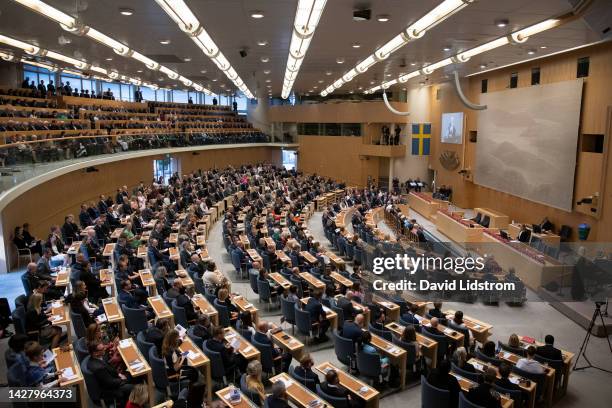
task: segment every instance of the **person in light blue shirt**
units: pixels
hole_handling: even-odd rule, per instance
[[[387,377],[389,373],[389,358],[385,356],[386,357],[381,357],[377,350],[371,343],[372,336],[370,332],[364,331],[361,336],[362,346],[362,351],[366,352],[366,353],[379,355],[381,368],[381,374],[383,377]]]

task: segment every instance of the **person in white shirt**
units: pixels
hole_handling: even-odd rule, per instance
[[[527,357],[519,359],[516,364],[516,367],[527,372],[535,374],[543,374],[545,371],[543,366],[538,362],[534,358],[537,349],[533,346],[529,346],[527,350]]]

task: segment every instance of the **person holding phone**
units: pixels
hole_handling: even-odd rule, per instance
[[[181,352],[179,348],[181,341],[178,331],[174,330],[170,330],[166,334],[162,343],[162,358],[164,359],[168,378],[171,380],[177,380],[179,376],[183,376],[189,378],[189,381],[197,381],[198,377],[198,372],[192,367],[188,365],[187,352]]]

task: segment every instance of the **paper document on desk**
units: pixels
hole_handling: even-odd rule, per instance
[[[96,321],[99,323],[103,323],[107,321],[107,317],[106,314],[102,313],[104,314],[99,315],[96,317]]]
[[[189,360],[193,360],[197,359],[200,355],[199,353],[195,353],[193,350],[189,350],[187,356],[186,356]]]
[[[124,340],[120,340],[119,345],[120,348],[125,348],[130,347],[132,343],[131,343],[130,339],[122,339]]]
[[[50,350],[48,349],[43,355],[44,361],[47,365],[49,364],[56,358],[56,354]]]
[[[62,371],[61,375],[64,379],[68,380],[72,380],[76,378],[77,376],[74,372],[72,368],[73,367],[67,367]]]
[[[231,346],[235,349],[239,349],[240,344],[240,340],[236,338],[234,338],[230,343]]]
[[[280,378],[279,381],[280,381],[285,385],[285,389],[287,389],[293,384],[293,380],[292,380],[288,378]]]

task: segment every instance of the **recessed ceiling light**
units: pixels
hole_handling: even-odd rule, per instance
[[[426,84],[424,83],[426,82],[422,81],[418,83],[420,84],[419,85],[423,86]]]
[[[269,70],[264,70],[263,73],[266,75],[268,75],[272,72]]]
[[[252,11],[251,13],[251,17],[255,19],[260,19],[264,17],[264,13],[261,11]]]
[[[144,72],[142,71],[144,70],[138,70],[135,72],[140,73]]]
[[[499,20],[495,20],[495,25],[500,28],[506,27],[509,23],[510,22],[506,19],[497,19]]]
[[[343,64],[345,61],[345,59],[341,57],[340,57],[336,59],[336,62],[339,64]]]
[[[272,81],[270,79],[266,79],[265,81],[266,83],[270,83]]]
[[[164,81],[164,78],[163,77],[159,77],[158,80],[159,81]]]
[[[207,73],[207,70],[204,69],[200,71],[200,73],[205,74]]]
[[[359,90],[363,90],[363,86],[359,86],[358,89]]]
[[[375,84],[375,81],[370,81],[371,86],[372,85]]]
[[[361,44],[357,42],[353,42],[355,43],[352,43],[352,48],[356,48],[356,49],[361,47]]]
[[[408,89],[406,88],[402,88],[402,91],[406,91]]]
[[[215,78],[211,80],[213,81],[211,82],[215,82],[218,80]]]
[[[257,44],[260,46],[265,46],[269,43],[265,40],[259,40],[261,41],[257,41]]]
[[[270,85],[266,85],[267,88],[272,88],[272,86]]]
[[[125,16],[129,16],[133,15],[134,11],[133,9],[129,8],[120,8],[119,10],[120,14],[124,15]]]
[[[269,61],[269,57],[261,57],[260,61],[264,63],[270,62]]]
[[[393,75],[390,73],[385,74],[386,77],[390,77]]]
[[[172,42],[168,39],[166,39],[158,41],[161,43],[159,44],[166,45],[167,45],[171,43]]]
[[[443,49],[443,51],[447,52],[451,50],[451,47],[449,46],[445,46]]]
[[[545,49],[548,47],[544,45],[543,45],[539,47],[541,48],[539,49]]]
[[[186,57],[185,59],[184,57],[184,62],[190,62],[192,59],[190,57]]]
[[[114,59],[112,57],[108,57],[104,59],[107,61],[111,61]]]
[[[225,86],[225,84],[220,84],[220,87],[224,88]]]
[[[418,64],[414,62],[413,62],[409,64],[412,66],[416,66]]]
[[[318,89],[318,86],[313,86],[313,89]]]
[[[534,49],[529,49],[527,52],[528,55],[534,55],[536,52],[536,50]]]
[[[388,22],[390,20],[390,16],[386,14],[380,14],[379,16],[378,14],[376,18],[378,22]]]
[[[332,72],[331,71],[327,71],[325,74],[328,76],[332,75]]]
[[[486,68],[488,66],[485,64],[481,64],[480,67],[482,69]]]
[[[351,90],[350,92],[349,90],[349,94],[353,94],[355,92]]]

